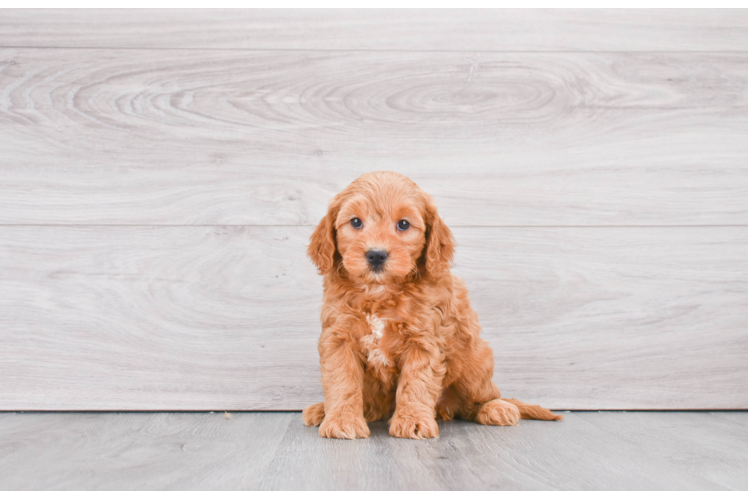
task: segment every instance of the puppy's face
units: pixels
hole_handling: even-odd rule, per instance
[[[385,283],[413,278],[426,269],[430,273],[448,270],[453,251],[454,244],[451,233],[438,216],[433,199],[408,178],[392,172],[374,172],[360,177],[332,200],[328,213],[322,220],[312,236],[308,253],[323,274],[344,271],[350,280],[363,283]]]
[[[423,210],[415,192],[411,193],[396,186],[382,186],[382,190],[372,193],[359,193],[344,200],[339,211],[335,222],[337,247],[342,263],[349,277],[357,281],[382,283],[395,278],[403,278],[416,271],[417,262],[423,251],[426,241],[425,237],[426,229]]]

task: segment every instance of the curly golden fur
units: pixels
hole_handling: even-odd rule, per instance
[[[471,308],[466,287],[450,270],[455,244],[452,233],[439,216],[433,199],[408,178],[394,172],[374,172],[360,177],[335,197],[311,238],[308,254],[324,277],[324,300],[321,313],[322,329],[319,345],[324,402],[307,407],[302,415],[306,426],[318,426],[322,437],[356,439],[370,436],[367,422],[391,417],[389,427],[391,436],[417,439],[438,437],[439,430],[436,419],[467,418],[484,425],[516,425],[520,419],[560,420],[559,416],[541,407],[510,399],[500,399],[500,392],[493,382],[493,352],[481,337],[477,313]]]

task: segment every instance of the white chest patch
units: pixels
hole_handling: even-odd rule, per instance
[[[382,337],[386,325],[385,322],[387,320],[379,318],[375,315],[370,314],[366,316],[371,329],[371,334],[375,336],[378,341]]]
[[[385,367],[388,365],[388,360],[385,354],[379,349],[374,349],[369,352],[367,359],[367,362],[371,365],[381,365]]]
[[[364,346],[368,349],[367,362],[371,365],[378,365],[387,366],[389,361],[386,355],[379,347],[379,342],[383,336],[386,326],[386,319],[380,318],[373,314],[367,314],[367,320],[371,330],[371,333],[362,339]]]

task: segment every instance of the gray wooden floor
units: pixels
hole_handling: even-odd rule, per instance
[[[586,490],[609,489],[748,489],[748,412],[566,412],[564,422],[523,421],[519,427],[499,428],[458,421],[440,423],[441,436],[438,440],[413,441],[390,438],[384,421],[371,424],[372,438],[353,442],[321,439],[316,428],[304,428],[299,412],[264,413],[0,413],[0,489],[347,489],[581,489]]]

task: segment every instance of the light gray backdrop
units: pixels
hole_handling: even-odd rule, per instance
[[[395,170],[409,176],[434,195],[459,244],[454,272],[465,278],[496,358],[496,381],[506,395],[560,409],[748,408],[748,11],[96,11],[0,10],[0,410],[299,409],[322,398],[316,348],[322,282],[304,253],[308,238],[331,197],[364,171]]]

